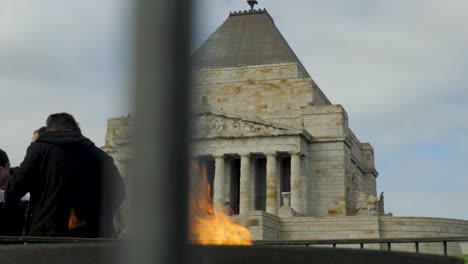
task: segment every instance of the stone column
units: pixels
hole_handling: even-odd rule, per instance
[[[224,191],[225,179],[224,171],[225,163],[224,156],[222,155],[220,156],[215,156],[215,171],[214,184],[213,191],[214,209],[217,211],[224,211],[224,207],[225,189]]]
[[[306,156],[302,156],[301,159],[302,168],[301,175],[301,201],[302,204],[301,213],[305,214],[308,211],[307,206],[308,200],[307,193],[308,179],[307,181],[308,165],[308,160]]]
[[[250,210],[250,159],[250,155],[248,154],[244,154],[246,155],[241,155],[240,178],[240,195],[239,210],[239,214],[247,215]]]
[[[277,216],[278,205],[277,192],[277,165],[276,154],[270,153],[266,155],[267,159],[266,170],[266,212]]]
[[[291,206],[296,212],[300,212],[302,211],[301,190],[300,181],[301,183],[301,158],[300,153],[291,153]]]

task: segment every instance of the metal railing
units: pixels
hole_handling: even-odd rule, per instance
[[[52,244],[75,243],[103,243],[107,242],[107,243],[111,242],[118,243],[125,243],[124,240],[108,238],[89,238],[67,237],[40,237],[22,236],[24,237],[16,236],[0,236],[0,245],[15,244],[49,244],[54,243]]]
[[[462,236],[458,237],[440,237],[418,238],[387,238],[365,239],[347,239],[325,240],[269,240],[255,241],[254,244],[256,246],[303,246],[308,247],[312,245],[331,245],[334,249],[338,245],[360,245],[360,249],[364,249],[364,244],[386,244],[389,252],[392,250],[392,244],[414,243],[415,247],[415,251],[418,255],[420,252],[420,243],[442,243],[443,247],[444,255],[448,256],[448,249],[447,244],[450,242],[468,242],[468,236]]]

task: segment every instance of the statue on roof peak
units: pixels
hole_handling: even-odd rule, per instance
[[[259,3],[255,0],[249,0],[246,2],[250,5],[251,9],[249,10],[254,10],[254,6],[258,4]]]

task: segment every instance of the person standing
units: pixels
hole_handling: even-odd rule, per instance
[[[30,204],[32,217],[28,235],[33,236],[90,237],[114,237],[116,233],[113,224],[113,218],[125,196],[125,187],[122,179],[111,157],[103,151],[95,146],[93,142],[83,136],[77,122],[72,115],[65,113],[51,114],[47,119],[47,131],[29,146],[25,158],[17,170],[5,180],[0,177],[0,182],[7,181],[5,199],[7,203],[15,203],[28,192],[30,193]]]
[[[31,209],[29,202],[30,198],[30,194],[29,192],[22,198],[21,199],[20,205],[24,210],[24,223],[22,235],[26,235],[29,233],[30,225],[32,220]],[[33,135],[31,139],[31,143],[34,143],[40,136],[46,132],[47,132],[47,127],[43,126],[33,132]]]
[[[6,187],[5,181],[0,183],[0,236],[19,236],[22,234],[24,218],[25,218],[25,208],[22,203],[6,204],[3,191]],[[0,179],[4,179],[10,177],[10,175],[14,173],[14,169],[10,167],[10,164],[8,156],[6,152],[0,149]]]
[[[9,158],[6,152],[1,149],[0,150],[0,189],[3,190],[6,188],[7,179],[9,178],[10,174],[10,165]]]
[[[44,126],[34,131],[33,134],[31,141],[31,143],[34,143],[40,136],[46,132],[47,132],[47,127]]]

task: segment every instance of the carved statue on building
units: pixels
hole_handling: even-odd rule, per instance
[[[381,192],[380,197],[378,203],[378,214],[381,215],[385,215],[384,202],[384,194],[385,193]]]
[[[370,195],[366,192],[358,192],[358,197],[355,204],[356,204],[356,208],[354,212],[352,213],[355,215],[375,215],[379,214],[378,209],[378,199],[374,195]]]

